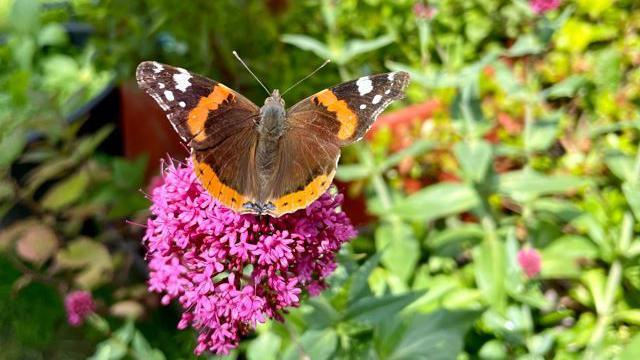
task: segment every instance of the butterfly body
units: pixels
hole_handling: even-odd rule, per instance
[[[306,207],[328,189],[333,179],[340,154],[340,148],[360,139],[388,104],[402,97],[409,80],[408,73],[396,72],[362,77],[319,92],[286,109],[284,101],[276,89],[265,101],[262,107],[257,106],[240,94],[219,83],[183,69],[154,62],[143,62],[138,67],[136,74],[139,86],[156,100],[178,133],[191,149],[191,157],[196,175],[205,189],[217,200],[236,212],[278,216]]]
[[[277,166],[277,160],[279,143],[281,138],[285,133],[286,121],[286,113],[284,100],[280,96],[278,90],[275,90],[270,97],[265,100],[265,104],[260,108],[260,119],[256,125],[256,129],[258,133],[256,149],[256,170],[258,178],[258,192],[255,204],[264,207],[268,205],[268,201],[272,194],[270,185],[273,180]]]

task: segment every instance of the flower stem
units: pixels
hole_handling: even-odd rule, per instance
[[[622,262],[620,258],[622,254],[618,253],[617,257],[613,262],[610,268],[605,287],[603,305],[600,309],[596,309],[598,313],[598,318],[595,329],[591,337],[587,350],[586,359],[597,359],[599,351],[607,329],[611,323],[613,317],[615,296],[620,286],[622,277]],[[620,245],[619,249],[624,249],[628,248],[630,242],[633,234],[633,215],[628,211],[624,214],[620,238]]]

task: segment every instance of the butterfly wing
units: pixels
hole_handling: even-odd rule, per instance
[[[222,84],[184,69],[154,62],[143,62],[137,67],[136,76],[138,85],[154,99],[164,111],[175,129],[192,150],[192,160],[196,174],[202,184],[212,196],[229,208],[241,212],[244,203],[252,202],[257,193],[257,185],[255,173],[255,149],[257,142],[257,133],[254,126],[259,117],[259,108],[249,100]]]
[[[410,76],[405,72],[392,72],[364,77],[326,89],[292,106],[287,112],[287,131],[281,140],[279,148],[277,178],[272,182],[271,201],[275,208],[272,212],[277,216],[306,207],[326,191],[333,180],[340,153],[340,147],[350,144],[362,138],[381,112],[393,101],[402,98]]]

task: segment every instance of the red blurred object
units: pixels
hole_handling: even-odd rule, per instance
[[[396,134],[397,131],[417,120],[424,120],[432,117],[435,112],[440,110],[442,104],[437,100],[429,100],[422,103],[408,106],[399,110],[380,116],[366,135],[366,139],[372,139],[377,131],[385,127],[389,127]]]
[[[139,89],[134,82],[126,82],[121,85],[120,91],[122,116],[120,121],[123,134],[124,153],[127,158],[134,158],[143,154],[148,155],[148,165],[146,173],[147,179],[157,173],[161,158],[166,158],[167,154],[180,160],[188,156],[188,151],[162,111],[152,98]]]

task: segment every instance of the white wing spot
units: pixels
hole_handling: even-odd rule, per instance
[[[164,92],[164,96],[168,99],[166,100],[172,101],[174,100],[174,96],[172,92],[167,90],[165,91]]]
[[[358,91],[361,96],[365,95],[373,90],[372,82],[367,75],[358,79],[356,83],[358,90]]]
[[[159,73],[164,70],[163,66],[159,63],[155,62],[153,62],[154,67],[153,69],[154,73]]]
[[[358,107],[363,110],[366,109],[366,104],[362,104]]]
[[[390,94],[391,90],[389,89],[385,91],[386,96],[387,95]]]
[[[165,87],[166,86],[162,83],[158,83],[159,90],[160,89],[164,89]]]
[[[379,103],[382,98],[382,96],[380,95],[375,95],[372,100],[372,104],[376,104]]]
[[[186,105],[187,104],[183,101],[180,101],[179,104],[180,107],[184,108]]]
[[[396,73],[394,72],[390,73],[389,73],[387,78],[388,78],[389,81],[393,81]]]
[[[192,85],[191,84],[189,80],[192,76],[184,69],[180,68],[178,68],[179,73],[173,75],[173,78],[176,83],[176,84],[175,88],[183,92],[185,92],[188,87]]]

